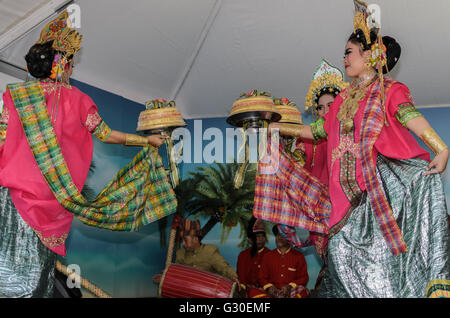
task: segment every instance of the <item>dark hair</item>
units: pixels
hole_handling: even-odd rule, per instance
[[[364,33],[361,29],[358,29],[357,31],[351,34],[348,40],[350,42],[357,45],[362,44],[362,49],[363,51],[370,50],[371,45],[368,44]],[[377,34],[371,30],[370,35],[370,39],[371,43],[375,42],[377,38]]]
[[[253,216],[252,216],[247,226],[247,236],[248,238],[252,238],[253,239],[255,235],[254,235],[253,231],[253,227],[256,221],[256,218]]]
[[[272,231],[275,236],[277,236],[279,233],[278,225],[276,224],[272,227]]]
[[[401,48],[398,42],[393,38],[389,36],[383,36],[382,39],[383,43],[386,47],[387,69],[385,65],[383,68],[383,74],[385,74],[393,69],[397,63],[400,57],[401,53]],[[364,51],[370,50],[371,45],[367,44],[363,31],[359,29],[350,35],[348,41],[354,44],[361,44],[363,52]],[[376,32],[370,31],[370,38],[372,45],[376,41],[377,37]]]
[[[332,90],[330,93],[329,87],[323,87],[315,96],[315,101],[316,107],[318,106],[318,102],[321,97],[325,95],[329,95],[334,97],[335,99],[338,94],[339,94],[340,90],[336,88],[332,88]]]
[[[397,63],[400,57],[401,53],[401,47],[397,41],[393,38],[389,36],[383,36],[382,41],[383,39],[383,43],[386,47],[387,63],[387,70],[385,65],[383,68],[383,73],[387,73],[387,71],[391,71]]]
[[[28,72],[34,77],[38,79],[42,79],[46,78],[50,76],[53,62],[56,51],[52,47],[53,41],[51,41],[41,44],[36,44],[32,46],[28,52],[25,57],[27,64]]]

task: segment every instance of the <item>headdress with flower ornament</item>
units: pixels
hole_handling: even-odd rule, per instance
[[[368,11],[368,6],[365,2],[358,0],[354,0],[355,9],[355,13],[353,21],[354,28],[353,32],[362,44],[364,50],[371,49],[371,55],[370,60],[371,66],[377,69],[382,69],[387,63],[386,48],[383,43],[381,35],[379,35],[380,25],[380,21],[376,21],[375,17],[372,17],[372,13]],[[372,32],[377,35],[377,39],[373,43],[369,34]]]
[[[53,40],[52,48],[63,53],[67,57],[73,55],[79,51],[81,47],[82,36],[76,29],[72,27],[68,14],[67,10],[64,10],[59,16],[50,22],[42,29],[39,40],[35,44],[42,44]]]
[[[383,68],[386,68],[388,73],[387,64],[387,60],[386,49],[380,32],[380,21],[376,21],[375,17],[372,16],[373,12],[369,12],[368,6],[365,2],[358,0],[353,0],[355,7],[355,13],[353,21],[354,27],[354,33],[358,39],[362,42],[365,50],[370,49],[371,51],[370,62],[371,66],[377,70],[379,78],[381,82],[381,91],[383,110],[384,108],[385,124],[387,125],[385,102],[384,85]],[[370,36],[370,32],[377,34],[377,39],[372,43]],[[364,39],[359,38],[363,35]]]
[[[355,9],[355,13],[353,21],[354,27],[354,33],[357,34],[357,37],[364,36],[365,46],[370,46],[371,42],[370,34],[371,30],[368,24],[368,19],[370,15],[368,11],[367,5],[365,2],[358,0],[354,0]],[[362,30],[362,35],[358,34],[358,30]]]
[[[341,71],[337,68],[328,63],[325,59],[322,59],[321,63],[314,73],[313,78],[306,96],[305,101],[305,110],[312,108],[313,114],[317,106],[319,96],[326,91],[330,94],[335,96],[342,90],[349,86],[349,83],[344,82],[343,75]]]
[[[52,42],[52,48],[58,52],[55,56],[52,67],[50,78],[58,81],[61,80],[68,83],[68,78],[62,79],[66,65],[75,53],[79,51],[81,47],[82,35],[74,28],[73,28],[66,9],[42,29],[39,40],[35,44],[43,44],[48,42]]]

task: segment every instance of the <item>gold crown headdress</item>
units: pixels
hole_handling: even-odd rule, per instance
[[[313,112],[317,106],[317,97],[320,92],[324,89],[328,89],[331,94],[338,95],[335,93],[338,93],[349,86],[349,83],[344,82],[343,75],[341,71],[337,68],[328,63],[325,59],[323,59],[313,75],[313,78],[308,91],[307,95],[305,99],[305,110],[312,108]]]
[[[383,71],[383,67],[387,67],[387,61],[386,48],[383,42],[381,34],[379,33],[380,29],[380,21],[376,21],[375,17],[371,18],[372,14],[369,10],[368,6],[365,2],[358,0],[353,0],[355,5],[354,28],[354,33],[356,34],[359,28],[363,33],[367,47],[363,49],[371,49],[370,65],[377,70],[379,78],[381,82],[382,100],[383,110],[384,108],[385,123],[388,127],[385,110],[384,82]],[[372,43],[370,36],[371,30],[377,35],[377,39]],[[373,27],[370,27],[372,23]]]
[[[366,42],[367,46],[371,44],[370,33],[371,29],[369,25],[368,24],[368,18],[370,15],[368,12],[368,8],[366,3],[362,1],[358,0],[354,0],[355,10],[354,21],[353,19],[354,25],[354,32],[355,34],[359,28],[363,33],[365,37]]]
[[[78,52],[81,47],[82,35],[72,27],[68,14],[67,10],[64,10],[59,16],[50,22],[45,26],[41,32],[40,37],[36,44],[42,44],[53,40],[52,48],[58,51],[64,52],[67,57],[72,55]]]

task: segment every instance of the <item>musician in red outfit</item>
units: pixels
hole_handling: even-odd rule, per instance
[[[258,298],[267,296],[263,290],[260,287],[258,280],[258,274],[261,264],[263,256],[271,250],[265,247],[267,240],[263,220],[252,217],[247,228],[247,235],[251,245],[251,247],[241,252],[238,257],[237,266],[237,272],[239,280],[241,284],[241,289],[246,291],[247,298]]]
[[[288,241],[281,234],[276,224],[272,230],[276,238],[276,244],[277,248],[264,255],[258,277],[259,283],[263,288],[269,297],[280,298],[303,298],[308,297],[309,293],[306,288],[309,278],[307,271],[307,264],[305,258],[302,253],[296,250],[292,249]]]

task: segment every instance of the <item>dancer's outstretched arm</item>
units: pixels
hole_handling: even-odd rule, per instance
[[[281,123],[274,122],[269,124],[269,132],[270,134],[272,129],[279,129],[281,135],[294,137],[298,137],[306,139],[314,139],[311,128],[309,125],[300,125]]]
[[[141,136],[139,135],[124,133],[116,130],[112,130],[110,136],[103,142],[111,144],[119,144],[133,146],[141,146],[147,144],[151,145],[158,148],[163,144],[165,139],[169,138],[168,136],[158,135]]]
[[[436,133],[424,117],[417,117],[410,120],[406,123],[407,128],[420,138],[433,152],[436,156],[430,163],[428,166],[428,170],[425,175],[440,173],[442,173],[446,168],[449,156],[449,152],[448,148],[442,140]]]

